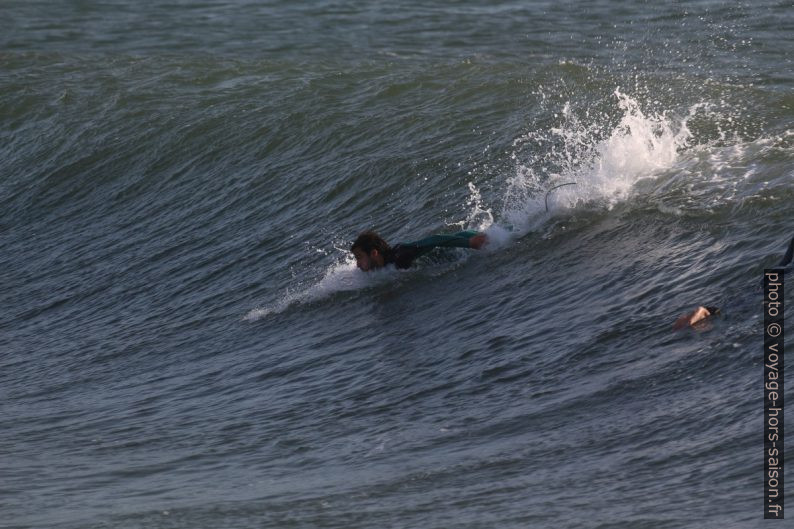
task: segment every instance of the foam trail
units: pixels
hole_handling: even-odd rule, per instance
[[[308,303],[329,297],[335,293],[361,289],[379,284],[395,276],[398,272],[391,266],[378,270],[374,270],[364,273],[357,268],[354,260],[348,257],[346,260],[328,268],[323,278],[318,282],[304,289],[293,292],[288,290],[276,303],[266,307],[253,309],[246,314],[244,321],[255,321],[270,315],[280,313],[293,305]]]

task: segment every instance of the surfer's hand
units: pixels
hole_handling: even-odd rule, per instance
[[[699,306],[692,314],[690,318],[689,324],[694,325],[704,319],[711,315],[705,307]]]
[[[486,234],[482,233],[469,238],[469,247],[476,249],[480,249],[485,243],[487,239]]]

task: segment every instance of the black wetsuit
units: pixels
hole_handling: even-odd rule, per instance
[[[769,268],[781,274],[785,274],[791,271],[790,265],[794,256],[794,237],[792,237],[786,252],[782,260],[776,266]],[[762,288],[765,286],[766,276],[761,279]]]
[[[468,230],[449,235],[434,235],[417,241],[397,244],[391,248],[389,252],[385,254],[384,262],[387,264],[393,263],[396,268],[403,269],[409,268],[415,259],[430,252],[433,248],[440,247],[456,247],[469,248],[470,244],[469,240],[480,232]]]
[[[792,262],[792,258],[794,258],[794,238],[793,236],[790,242],[786,253],[781,261],[775,268],[784,268],[788,266]],[[784,270],[785,272],[789,270]]]

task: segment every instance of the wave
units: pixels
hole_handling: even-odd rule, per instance
[[[575,211],[608,210],[633,198],[653,200],[662,213],[679,215],[696,200],[703,209],[713,207],[715,202],[735,197],[737,181],[752,175],[752,167],[743,175],[734,175],[726,181],[718,175],[750,156],[763,154],[775,149],[790,149],[787,132],[779,138],[744,141],[737,137],[731,143],[723,130],[718,136],[699,140],[688,125],[692,119],[714,119],[711,105],[702,102],[691,105],[683,117],[671,112],[646,113],[638,100],[618,90],[613,92],[616,102],[616,120],[600,114],[594,120],[587,109],[576,109],[568,102],[563,105],[557,126],[528,132],[515,139],[512,145],[513,174],[506,178],[499,214],[485,201],[474,182],[468,182],[469,196],[465,204],[466,218],[456,223],[456,227],[484,231],[490,237],[484,253],[498,251],[531,232],[536,232],[552,219],[569,216]],[[367,273],[359,271],[346,249],[338,249],[342,258],[325,269],[320,280],[310,285],[286,290],[274,304],[251,310],[243,319],[254,321],[283,311],[292,306],[321,300],[339,292],[365,289],[394,280],[399,272],[390,267]],[[637,183],[657,179],[661,174],[668,177],[647,188],[643,187],[639,196]],[[560,187],[547,194],[547,190],[569,181],[577,184]],[[684,198],[678,199],[672,189],[683,189]],[[707,179],[705,192],[697,186]]]

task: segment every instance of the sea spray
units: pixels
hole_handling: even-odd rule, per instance
[[[328,297],[339,292],[361,289],[380,284],[392,278],[399,273],[392,265],[382,269],[363,272],[356,267],[354,258],[348,255],[343,260],[332,265],[326,270],[324,275],[318,282],[311,284],[307,287],[300,286],[295,289],[287,289],[278,301],[268,306],[254,309],[248,312],[243,319],[247,321],[256,321],[269,315],[279,313],[296,304],[304,304]]]
[[[621,92],[619,88],[614,91],[621,117],[615,126],[610,127],[595,119],[585,124],[573,110],[570,103],[565,104],[561,112],[562,124],[547,130],[532,131],[517,138],[513,143],[514,150],[521,150],[526,145],[532,145],[532,151],[523,159],[514,152],[513,157],[516,161],[515,172],[507,181],[501,216],[504,223],[512,226],[519,235],[538,228],[548,217],[545,207],[545,190],[564,182],[577,182],[576,186],[567,186],[556,190],[549,195],[548,204],[553,215],[574,207],[594,204],[600,207],[611,208],[618,202],[626,199],[637,181],[674,166],[681,150],[689,145],[691,134],[686,121],[700,106],[694,105],[687,117],[678,119],[668,114],[645,114],[637,100]],[[591,117],[586,109],[583,116]]]
[[[470,194],[467,204],[470,210],[466,220],[460,224],[465,229],[471,229],[481,231],[485,230],[495,221],[491,209],[485,206],[480,192],[473,182],[469,182],[468,186]]]

